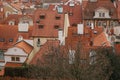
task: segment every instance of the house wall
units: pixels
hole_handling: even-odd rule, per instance
[[[47,38],[35,37],[33,42],[34,48],[34,53],[38,52],[40,48],[41,47],[37,47],[37,42],[39,38],[40,40],[40,45],[42,45],[48,40],[54,40],[59,38]]]
[[[102,9],[99,9],[95,11],[95,15],[94,18],[110,18],[109,13],[109,11],[101,8]],[[104,17],[100,17],[99,14],[100,13],[105,13],[105,16]]]
[[[11,62],[24,63],[28,55],[28,54],[25,53],[22,49],[15,47],[8,49],[7,52],[4,53],[5,59],[5,64],[7,62]],[[20,60],[18,61],[11,61],[11,57],[19,57]]]

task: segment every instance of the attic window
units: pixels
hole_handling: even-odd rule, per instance
[[[54,28],[57,29],[59,28],[59,25],[54,25]]]
[[[42,14],[38,17],[41,19],[45,19],[45,14]]]
[[[99,15],[99,17],[105,17],[105,13],[103,12],[104,13],[100,12]]]
[[[44,27],[44,25],[38,25],[39,30],[40,29],[43,29]]]
[[[4,42],[6,40],[4,38],[0,38],[0,42]]]
[[[13,38],[11,38],[10,37],[9,42],[13,42]]]
[[[59,16],[54,17],[57,19],[55,20],[60,20],[61,17]]]
[[[40,23],[40,20],[37,20],[36,23]]]
[[[69,15],[72,16],[73,14],[72,10],[71,12],[70,10]]]

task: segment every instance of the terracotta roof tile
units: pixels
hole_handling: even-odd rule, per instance
[[[65,13],[69,13],[70,26],[71,25],[72,26],[74,24],[78,24],[82,22],[82,12],[81,8],[82,10],[81,5],[76,5],[72,7],[68,5],[63,5],[64,14]],[[70,15],[71,14],[72,12],[72,15]]]
[[[46,9],[48,10],[43,9],[39,9],[35,12],[35,16],[36,15],[34,20],[35,24],[33,31],[33,35],[32,33],[33,36],[48,37],[58,37],[58,29],[57,30],[54,26],[58,24],[59,24],[59,27],[58,28],[62,28],[63,30],[64,16],[63,14],[59,14],[55,11],[53,11]],[[60,16],[60,20],[57,20],[56,17],[57,16],[59,15]],[[40,16],[45,16],[45,19],[40,19]],[[36,21],[39,21],[39,23],[36,23]],[[42,25],[42,27],[38,26],[41,25]]]
[[[24,50],[27,54],[30,54],[33,49],[33,47],[26,42],[25,41],[21,41],[17,43],[16,42],[15,46],[20,48]]]
[[[102,33],[98,35],[98,36],[94,38],[93,43],[94,46],[111,46],[110,42],[107,40],[107,37],[105,33],[103,31]]]
[[[32,27],[30,27],[28,33],[19,33],[18,30],[18,26],[6,25],[0,25],[0,40],[2,40],[3,40],[3,42],[1,41],[0,44],[0,49],[7,49],[13,45],[14,44],[15,44],[18,39],[19,35],[23,36],[24,39],[30,39],[32,32]]]
[[[84,8],[84,19],[92,19],[94,15],[95,10],[100,7],[103,7],[107,9],[112,12],[111,18],[113,19],[117,19],[118,18],[117,15],[117,9],[115,8],[113,3],[109,0],[99,0],[96,2],[89,2],[88,0],[87,4],[87,6],[85,2],[83,5],[85,4],[86,6]],[[110,4],[108,5],[105,4]]]
[[[51,47],[56,48],[59,46],[59,41],[57,40],[48,40],[43,46],[42,45],[40,49],[33,58],[31,62],[29,63],[32,64],[37,64],[37,61],[40,60],[42,61],[40,62],[44,62],[42,55],[43,56],[45,54],[49,54],[50,49]]]
[[[115,50],[117,55],[120,55],[120,44],[115,44]]]
[[[5,65],[5,67],[21,67],[23,65],[21,63],[17,63],[7,62]]]

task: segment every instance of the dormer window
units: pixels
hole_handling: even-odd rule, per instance
[[[0,42],[5,42],[5,39],[4,38],[0,38]]]
[[[40,29],[43,29],[44,27],[44,25],[42,24],[40,25],[38,25],[39,30]]]
[[[99,17],[105,17],[105,13],[104,12],[100,12],[99,15]]]
[[[95,10],[95,14],[93,18],[104,18],[102,19],[107,18],[111,18],[109,12],[109,10],[103,7],[99,7],[99,8]]]
[[[57,29],[59,28],[59,25],[54,25],[54,28]]]
[[[40,20],[37,20],[36,23],[40,23]]]
[[[13,42],[13,38],[11,38],[10,37],[9,42]]]
[[[72,10],[71,12],[70,10],[69,15],[72,16],[73,14]]]
[[[55,18],[56,20],[60,20],[61,17],[60,16],[56,16]]]
[[[41,19],[45,19],[45,14],[42,14],[38,17]]]

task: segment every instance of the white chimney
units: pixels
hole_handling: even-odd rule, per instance
[[[3,8],[1,8],[1,12],[3,12]]]
[[[64,30],[60,29],[58,31],[58,40],[60,40],[60,44],[63,44],[64,39],[62,38],[64,38],[63,35],[63,31]]]
[[[77,30],[78,34],[84,34],[84,29],[83,24],[78,24],[77,26]]]
[[[95,24],[91,23],[91,29],[94,29],[94,25]]]
[[[18,26],[18,31],[21,32],[28,32],[29,27],[28,24],[29,23],[19,23]]]

